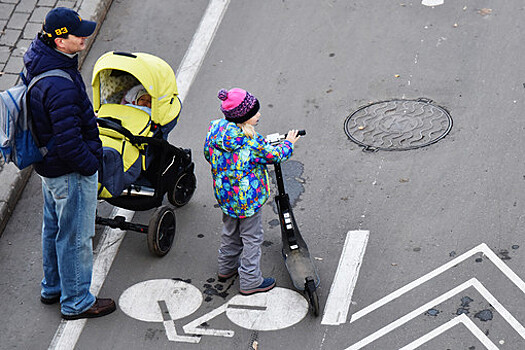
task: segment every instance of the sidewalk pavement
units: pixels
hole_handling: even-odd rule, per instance
[[[113,0],[0,0],[0,92],[18,83],[20,73],[23,68],[23,62],[22,57],[33,39],[40,30],[45,16],[54,7],[68,7],[76,10],[83,19],[94,21],[98,23],[96,31],[89,39],[87,43],[87,49],[82,52],[79,61],[81,66]],[[5,164],[0,156],[0,237],[32,172],[32,166],[20,171],[12,164]]]

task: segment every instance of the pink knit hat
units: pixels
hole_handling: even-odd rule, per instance
[[[236,123],[243,123],[253,117],[258,111],[260,107],[259,102],[255,97],[243,89],[238,88],[234,88],[230,90],[221,89],[218,94],[218,98],[223,101],[220,108],[227,120]]]

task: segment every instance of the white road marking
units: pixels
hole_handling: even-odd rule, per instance
[[[309,308],[308,303],[304,297],[295,291],[289,289],[277,287],[268,292],[248,296],[236,295],[228,302],[229,306],[226,311],[227,317],[235,324],[246,329],[260,331],[272,331],[287,328],[301,321],[307,315]]]
[[[384,327],[349,347],[345,350],[358,350],[369,344],[408,322],[414,318],[422,314],[426,311],[436,306],[470,287],[474,287],[502,316],[521,337],[525,340],[525,329],[503,306],[475,277],[458,286],[425,304],[402,317]]]
[[[216,32],[216,31],[229,4],[230,0],[210,0],[209,4],[203,17],[177,72],[181,74],[177,78],[177,84],[179,92],[179,99],[183,102],[193,82]],[[51,343],[48,349],[73,349],[76,344],[85,325],[88,320],[84,319],[82,320],[68,321],[63,320],[59,326]],[[111,249],[111,246],[101,241],[98,245],[102,244],[94,264],[100,259],[102,265],[104,265],[103,274],[93,274],[92,291],[95,285],[96,293],[93,295],[98,295],[98,292],[103,284],[121,241],[125,237],[125,232],[120,234],[120,241],[116,245],[116,249]],[[131,216],[128,221],[132,219],[134,212],[119,208],[114,208],[112,216],[125,216],[129,212]],[[115,230],[111,229],[111,231],[121,231]]]
[[[173,320],[165,320],[167,321],[163,321],[164,326],[168,340],[171,341],[178,342],[195,343],[199,343],[201,338],[197,336],[188,336],[178,335]]]
[[[198,327],[203,323],[208,321],[225,312],[228,307],[228,302],[219,307],[189,323],[183,327],[184,332],[188,334],[203,335],[230,337],[234,337],[234,330],[220,330],[208,328],[208,327],[204,328]]]
[[[354,322],[364,316],[415,288],[467,259],[472,256],[478,253],[482,253],[505,275],[525,294],[525,282],[517,275],[484,243],[482,243],[469,251],[461,255],[447,263],[397,290],[352,315],[350,323]]]
[[[235,331],[231,330],[220,330],[200,327],[201,324],[209,321],[223,313],[235,324],[246,329],[260,331],[269,331],[283,329],[294,325],[302,320],[308,312],[309,306],[305,298],[295,291],[278,287],[276,287],[270,291],[249,296],[237,295],[219,307],[189,323],[183,327],[184,332],[188,334],[233,337]]]
[[[428,333],[407,345],[398,350],[413,350],[424,344],[439,335],[445,332],[451,328],[461,323],[467,327],[471,332],[481,343],[485,345],[488,350],[498,350],[498,347],[479,329],[469,317],[464,314],[461,314],[448,322],[440,326]]]
[[[121,310],[130,317],[147,322],[163,322],[164,318],[161,311],[159,313],[159,301],[164,302],[169,313],[170,319],[177,320],[190,315],[200,308],[203,300],[202,294],[198,288],[186,282],[169,279],[158,279],[154,280],[149,280],[138,283],[126,289],[121,295],[119,299],[119,306]]]
[[[219,25],[224,15],[229,4],[230,0],[211,0],[206,11],[183,59],[177,71],[177,79],[179,97],[183,102],[200,68]]]
[[[369,231],[363,230],[349,231],[346,238],[340,258],[338,267],[325,305],[323,317],[321,325],[338,325],[346,323],[352,296],[353,294],[369,237]]]
[[[436,6],[444,4],[444,0],[422,0],[422,5],[429,6]]]

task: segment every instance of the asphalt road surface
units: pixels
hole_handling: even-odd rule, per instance
[[[145,235],[130,232],[121,235],[113,258],[106,258],[107,276],[102,276],[101,296],[118,299],[120,309],[110,316],[84,322],[61,322],[58,307],[39,304],[41,202],[40,179],[33,175],[0,241],[0,286],[3,320],[0,326],[0,348],[42,349],[47,348],[108,349],[423,349],[525,349],[525,284],[523,231],[525,207],[523,149],[525,74],[521,29],[525,6],[520,0],[494,1],[309,1],[289,0],[210,2],[218,12],[208,11],[207,0],[155,1],[115,0],[85,63],[82,74],[89,83],[95,60],[107,51],[149,52],[164,59],[176,70],[184,103],[180,121],[170,136],[171,143],[193,150],[198,187],[190,203],[177,210],[177,235],[171,252],[161,259],[148,252]],[[305,128],[308,134],[297,142],[294,157],[283,166],[296,217],[319,272],[320,317],[313,317],[304,298],[292,285],[281,255],[281,240],[273,200],[263,210],[265,234],[262,262],[263,274],[277,278],[278,289],[245,299],[238,294],[238,281],[219,284],[215,279],[221,214],[213,197],[209,167],[201,153],[209,120],[220,117],[218,89],[243,87],[260,99],[262,117],[257,130],[262,134]],[[344,133],[345,119],[359,108],[375,102],[420,98],[449,112],[454,124],[445,137],[430,145],[409,150],[367,152]],[[385,112],[387,122],[376,124],[376,130],[406,132],[411,120]],[[130,213],[134,222],[147,224],[153,211]],[[96,242],[102,244],[109,231],[99,226]],[[204,59],[196,64],[185,56],[189,51]],[[100,213],[110,214],[113,208],[101,202]],[[193,38],[199,27],[208,36]],[[208,13],[214,20],[198,26]],[[356,125],[357,134],[371,126]]]

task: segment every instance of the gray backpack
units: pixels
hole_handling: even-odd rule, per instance
[[[48,145],[43,147],[38,144],[33,128],[31,114],[28,107],[27,95],[31,88],[40,80],[47,77],[52,76],[62,77],[71,81],[69,74],[59,69],[51,70],[34,77],[28,84],[25,78],[25,70],[20,74],[22,78],[20,83],[0,93],[0,151],[6,163],[12,162],[21,170],[34,163],[43,160],[48,151]]]

